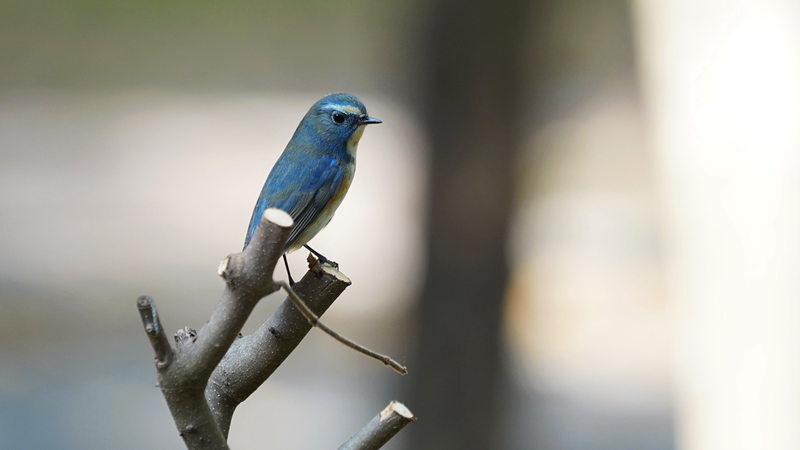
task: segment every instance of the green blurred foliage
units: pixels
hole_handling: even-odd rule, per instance
[[[363,0],[340,2],[282,0],[267,2],[252,0],[217,1],[93,0],[48,1],[44,0],[1,0],[0,12],[0,89],[27,87],[86,88],[113,88],[132,85],[150,85],[174,87],[209,87],[215,89],[290,89],[338,85],[374,88],[393,88],[403,84],[402,70],[407,67],[413,41],[412,2],[370,2]]]

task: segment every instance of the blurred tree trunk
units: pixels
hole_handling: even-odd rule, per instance
[[[798,232],[800,228],[800,127],[800,4],[778,0],[755,2],[685,1],[659,2],[642,0],[635,2],[644,84],[666,222],[667,278],[676,334],[674,342],[678,448],[690,450],[767,448],[774,450],[800,449],[800,263]]]
[[[410,434],[410,449],[449,449],[492,448],[499,415],[498,394],[501,371],[501,316],[503,296],[508,276],[506,249],[508,228],[512,204],[513,164],[519,145],[523,92],[522,59],[526,2],[519,0],[496,1],[490,4],[441,0],[434,3],[424,43],[426,76],[423,103],[424,121],[431,146],[429,203],[427,213],[427,273],[419,308],[419,335],[412,370],[412,404],[420,419]]]

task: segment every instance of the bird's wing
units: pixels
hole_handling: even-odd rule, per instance
[[[297,238],[320,214],[340,188],[344,177],[344,173],[334,158],[312,158],[301,155],[294,157],[283,155],[273,168],[264,186],[254,209],[248,229],[244,246],[247,246],[256,229],[264,210],[268,208],[279,208],[290,214],[295,223],[287,241],[287,249]]]

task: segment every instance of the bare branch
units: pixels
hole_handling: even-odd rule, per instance
[[[293,222],[284,211],[269,208],[264,213],[250,244],[243,252],[227,256],[220,264],[218,274],[227,282],[222,297],[207,324],[198,331],[186,327],[175,334],[175,347],[165,334],[152,299],[142,296],[136,301],[144,327],[155,353],[159,384],[181,436],[189,449],[228,449],[226,441],[234,409],[259,387],[289,355],[314,325],[344,344],[384,363],[400,373],[406,373],[406,368],[390,358],[370,350],[336,333],[318,319],[351,282],[348,278],[331,265],[319,264],[312,258],[311,270],[293,288],[283,281],[274,281],[272,277],[275,266],[282,253]],[[357,436],[365,435],[358,442],[383,444],[413,417],[401,404],[393,402],[384,412]],[[237,336],[259,299],[280,288],[286,289],[288,297],[255,333],[237,340]]]
[[[260,327],[256,332],[235,341],[228,352],[212,374],[205,393],[208,402],[222,430],[223,434],[227,435],[232,415],[236,407],[257,389],[289,355],[312,327],[287,298]],[[314,270],[308,271],[302,279],[295,284],[295,288],[307,301],[308,306],[317,314],[323,314],[351,282],[346,276],[331,266],[323,265],[320,272]]]
[[[170,364],[174,357],[174,351],[166,335],[162,326],[153,300],[147,296],[142,296],[137,299],[137,307],[142,320],[143,326],[155,353],[156,365],[159,369],[165,367]]]
[[[207,324],[195,334],[192,330],[187,329],[175,336],[178,346],[174,352],[162,328],[152,300],[144,296],[136,301],[146,331],[156,354],[159,386],[166,400],[180,434],[189,449],[228,449],[226,440],[205,398],[205,390],[212,372],[228,349],[257,303],[262,297],[278,289],[272,279],[275,264],[280,257],[293,222],[289,215],[277,209],[266,209],[250,244],[243,252],[226,257],[220,265],[219,274],[227,283],[221,299]]]
[[[142,296],[137,301],[137,307],[142,318],[143,325],[156,355],[156,364],[159,386],[166,400],[180,434],[188,448],[193,449],[205,448],[212,449],[228,449],[226,441],[216,422],[202,394],[202,390],[198,390],[201,381],[188,378],[183,362],[186,354],[174,351],[160,323],[154,302],[150,297]],[[201,386],[205,385],[204,379]]]
[[[272,277],[276,263],[283,253],[284,244],[293,223],[287,213],[277,209],[266,209],[251,242],[243,252],[227,256],[220,265],[218,273],[226,282],[226,288],[218,305],[208,322],[198,333],[194,345],[190,347],[191,355],[189,363],[191,371],[207,379],[229,348],[259,300],[277,289]]]
[[[193,386],[185,387],[164,386],[167,377],[159,376],[159,384],[180,435],[188,449],[213,449],[228,450],[227,443],[206,402],[202,391]]]
[[[324,324],[286,282],[282,281],[275,282],[284,289],[287,293],[294,306],[300,311],[309,323],[311,325],[318,328],[336,340],[350,348],[379,361],[393,369],[397,373],[403,375],[407,374],[407,368],[390,357],[379,353],[365,347],[345,337]]]
[[[417,419],[406,406],[393,400],[383,411],[376,416],[360,431],[339,447],[339,450],[372,450],[379,449],[406,425],[411,422]]]

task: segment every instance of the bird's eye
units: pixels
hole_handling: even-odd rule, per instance
[[[345,114],[344,114],[340,112],[336,111],[332,113],[331,117],[334,123],[338,124],[342,124],[345,120]]]

